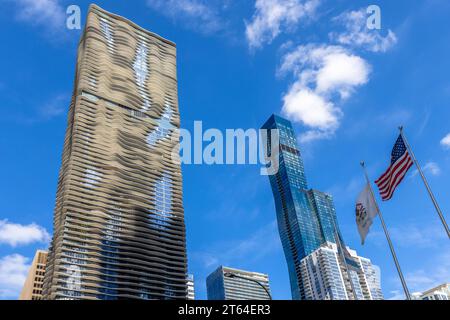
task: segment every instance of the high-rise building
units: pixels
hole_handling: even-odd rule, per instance
[[[416,300],[450,300],[450,283],[445,283],[434,288],[427,290],[423,292],[418,292],[413,294],[413,298]]]
[[[194,276],[191,274],[189,274],[187,280],[187,289],[188,291],[187,296],[187,300],[195,300],[195,293]]]
[[[272,135],[268,133],[267,152],[271,158],[278,150],[279,162],[278,171],[269,177],[274,197],[279,231],[288,267],[293,300],[307,299],[303,282],[301,260],[306,257],[328,242],[336,244],[336,233],[341,236],[338,225],[335,208],[332,197],[325,193],[308,188],[302,157],[297,144],[297,140],[291,122],[273,114],[263,126],[262,129],[271,130],[278,130],[279,136],[279,141],[271,141]]]
[[[365,278],[365,282],[367,283],[367,287],[370,292],[370,300],[384,300],[384,296],[381,287],[381,271],[379,267],[373,264],[370,259],[362,257],[358,257],[360,264],[362,267],[361,269]],[[364,280],[362,283],[364,288]],[[350,249],[349,252],[353,252]],[[361,273],[357,273],[360,275],[361,277]],[[356,252],[355,255],[356,257]]]
[[[347,269],[339,255],[336,244],[328,242],[301,260],[301,270],[305,299],[308,300],[355,300],[382,300],[383,296],[381,291],[380,280],[380,273],[378,267],[374,266],[369,259],[359,257],[354,250],[348,249],[349,253],[359,265],[361,271],[351,270],[347,273]],[[356,296],[352,293],[354,288]],[[351,285],[349,277],[351,277],[352,284]]]
[[[107,12],[92,4],[88,12],[85,28],[79,44],[73,96],[71,101],[54,213],[54,232],[44,284],[44,299],[187,299],[187,263],[181,168],[178,157],[180,116],[178,108],[176,54],[175,44],[119,16]]]
[[[38,250],[35,255],[33,260],[22,290],[20,295],[19,300],[41,300],[42,296],[43,282],[46,269],[48,251]]]
[[[252,272],[221,266],[207,277],[207,292],[208,300],[269,300],[270,298],[268,291],[270,294],[269,279],[267,274]]]

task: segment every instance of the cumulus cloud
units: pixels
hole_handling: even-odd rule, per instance
[[[238,240],[228,240],[224,242],[214,244],[210,244],[208,248],[204,251],[192,253],[195,260],[199,260],[205,269],[210,269],[219,265],[217,264],[232,265],[240,264],[243,260],[247,261],[258,261],[266,257],[276,251],[280,249],[280,243],[276,221],[273,221],[267,225],[260,228],[246,238]],[[266,245],[261,246],[262,242]]]
[[[439,165],[437,163],[430,161],[431,162],[427,162],[422,168],[423,172],[427,172],[434,176],[439,176],[441,173],[441,169]],[[411,177],[416,177],[419,173],[418,169],[416,169],[412,172]]]
[[[265,43],[270,43],[284,30],[291,30],[295,28],[301,20],[307,20],[314,17],[318,6],[321,0],[256,0],[255,5],[255,12],[250,22],[246,22],[246,36],[250,49],[256,49],[262,47]]]
[[[0,244],[7,244],[13,247],[21,245],[26,245],[37,242],[42,243],[48,243],[50,240],[50,236],[46,229],[36,224],[23,225],[19,224],[11,223],[6,220],[0,220]]]
[[[344,12],[344,13],[334,18],[334,21],[344,27],[344,32],[334,32],[330,33],[330,39],[339,43],[339,44],[359,48],[373,52],[386,52],[397,43],[397,38],[395,34],[391,29],[387,30],[387,34],[383,36],[380,30],[367,28],[367,21],[368,15],[365,8],[355,11]]]
[[[440,175],[441,171],[441,170],[438,164],[434,162],[428,162],[423,168],[423,170],[429,172],[433,175],[436,176]]]
[[[446,149],[450,149],[450,133],[444,137],[441,141],[442,142],[440,142],[442,146]]]
[[[300,123],[311,129],[299,138],[304,142],[330,137],[339,126],[343,111],[336,105],[340,101],[349,98],[356,88],[368,83],[371,66],[363,59],[340,46],[314,45],[301,45],[285,54],[278,71],[279,75],[293,74],[295,80],[283,98],[283,104],[282,113],[295,122]]]
[[[49,102],[42,106],[39,110],[39,115],[42,120],[48,120],[61,115],[67,110],[70,98],[70,96],[66,94],[59,94],[57,95],[52,97],[52,98]]]
[[[405,276],[409,289],[413,292],[419,293],[430,289],[449,281],[450,277],[450,255],[447,250],[446,252],[444,247],[440,254],[427,258],[433,263],[429,263],[425,268],[420,268],[406,273]],[[405,300],[404,292],[399,288],[395,290],[391,291],[391,296],[388,300]],[[396,277],[391,280],[394,281],[400,286],[399,280]]]
[[[400,290],[394,290],[390,291],[390,293],[391,296],[387,299],[390,300],[405,300],[405,293]]]
[[[325,130],[337,127],[338,123],[338,110],[333,104],[311,90],[302,86],[298,83],[295,83],[283,98],[284,102],[283,113],[296,122],[301,122],[306,125],[312,127],[316,127],[320,129]]]
[[[394,240],[399,246],[408,247],[413,246],[419,248],[433,248],[439,247],[441,241],[445,241],[446,237],[442,230],[442,226],[440,225],[423,226],[419,227],[411,225],[407,225],[400,228],[391,228],[392,236]]]
[[[443,251],[443,253],[439,255],[432,260],[436,262],[428,269],[420,269],[410,272],[406,273],[406,280],[411,289],[415,291],[424,291],[447,282],[449,281],[450,277],[450,255],[448,251]]]
[[[65,10],[59,0],[16,0],[15,3],[18,8],[17,16],[19,20],[35,25],[44,27],[48,30],[57,31],[65,31],[65,21],[66,17]]]
[[[29,269],[28,258],[17,254],[13,254],[0,258],[0,298],[5,299],[17,299],[19,295],[24,283]]]
[[[174,19],[183,21],[187,27],[191,28],[206,34],[216,32],[224,28],[225,23],[220,16],[218,7],[214,1],[196,0],[147,0],[147,5],[152,9],[159,12],[161,14]]]
[[[437,224],[425,226],[417,226],[408,224],[398,227],[394,227],[390,228],[391,234],[393,241],[401,247],[408,248],[413,247],[423,249],[436,249],[440,248],[447,238],[440,224]],[[370,241],[380,247],[385,246],[385,234],[381,231],[372,231],[369,233]]]

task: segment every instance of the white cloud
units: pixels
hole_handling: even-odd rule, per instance
[[[22,256],[17,254],[13,254],[4,257],[0,259],[0,299],[17,299],[23,286],[30,266],[28,264],[28,258]]]
[[[365,60],[357,56],[342,52],[337,52],[335,53],[330,53],[324,56],[323,61],[323,65],[317,75],[317,90],[320,92],[327,92],[333,90],[338,90],[343,98],[348,96],[353,87],[359,86],[365,84],[368,80],[369,67]]]
[[[391,233],[394,240],[398,245],[407,248],[412,246],[420,248],[432,248],[440,245],[440,240],[445,240],[446,238],[441,225],[423,226],[420,227],[416,226],[409,225],[398,228],[391,228]]]
[[[220,264],[225,265],[235,265],[241,263],[244,259],[246,263],[259,260],[263,258],[277,250],[280,250],[281,245],[278,233],[277,222],[273,221],[267,225],[262,227],[247,238],[238,240],[230,240],[212,245],[204,251],[200,252],[195,252],[193,255],[194,259],[199,259],[205,269],[210,269],[216,267]]]
[[[310,129],[299,139],[303,142],[330,137],[339,126],[343,112],[336,104],[341,100],[349,98],[356,88],[368,83],[371,66],[363,59],[340,46],[312,45],[301,45],[284,55],[281,65],[278,71],[279,75],[294,74],[295,81],[283,98],[282,113],[295,122],[301,123]]]
[[[296,122],[301,122],[311,127],[316,127],[324,130],[337,127],[338,121],[338,111],[331,102],[326,101],[324,98],[307,88],[305,88],[296,83],[291,88],[288,93],[284,96],[283,101],[284,99],[283,113]]]
[[[327,193],[332,195],[336,202],[352,201],[356,200],[354,198],[361,190],[363,188],[364,182],[360,175],[357,175],[352,178],[348,180],[344,183],[338,183],[330,187],[326,192]]]
[[[147,0],[147,3],[150,8],[157,11],[161,14],[177,20],[181,20],[189,27],[206,34],[216,32],[223,29],[225,24],[218,13],[217,6],[214,5],[214,1],[196,0]]]
[[[250,22],[246,22],[246,35],[250,48],[255,49],[262,47],[266,43],[270,43],[281,33],[283,29],[288,30],[294,29],[302,19],[306,20],[315,16],[316,10],[320,2],[319,0],[256,0],[255,5],[255,12]]]
[[[18,12],[17,16],[19,20],[36,25],[44,27],[48,30],[57,31],[64,31],[66,27],[65,24],[66,17],[65,10],[59,0],[16,0],[15,2],[18,7]]]
[[[405,300],[405,295],[403,291],[399,290],[392,290],[394,291],[390,291],[391,297],[388,298],[388,300]]]
[[[440,224],[434,224],[436,225],[426,226],[404,225],[400,227],[393,227],[389,229],[393,240],[398,246],[405,248],[410,248],[412,247],[424,249],[437,249],[441,247],[444,240],[445,243],[446,236]],[[376,246],[382,247],[386,245],[386,241],[384,232],[372,230],[369,234],[370,242],[373,242]]]
[[[60,94],[53,97],[52,98],[49,102],[41,107],[39,111],[40,112],[40,116],[45,120],[49,120],[50,119],[61,115],[67,110],[69,102],[70,97],[66,94]]]
[[[423,171],[429,172],[434,176],[438,176],[441,174],[441,170],[438,164],[434,162],[429,162],[423,167]]]
[[[450,253],[447,251],[437,257],[434,260],[433,266],[429,269],[419,269],[412,272],[407,273],[405,277],[408,284],[411,290],[416,291],[423,291],[427,290],[444,283],[448,283],[450,279]]]
[[[37,108],[34,114],[20,115],[16,118],[21,122],[25,124],[34,124],[43,122],[51,120],[64,114],[68,110],[68,106],[70,102],[70,95],[65,93],[60,94],[55,94],[49,97],[46,102]],[[23,102],[26,103],[26,101]]]
[[[427,172],[434,176],[439,176],[441,173],[441,169],[437,163],[430,161],[431,162],[427,162],[422,168],[422,171],[426,173]],[[411,177],[416,177],[419,173],[418,169],[416,169],[412,172]]]
[[[424,254],[423,264],[420,268],[409,270],[405,273],[405,278],[410,292],[422,292],[433,288],[444,283],[448,283],[450,279],[450,253],[448,243],[448,239],[441,225],[437,225],[432,227],[425,228],[411,227],[403,229],[401,235],[394,231],[392,234],[395,242],[402,246],[418,249],[420,247],[425,249]],[[390,300],[404,300],[405,296],[398,278],[394,276],[389,280],[396,285],[391,292]]]
[[[442,142],[440,142],[443,147],[447,149],[450,149],[450,133],[444,137],[441,141]]]
[[[335,21],[343,26],[345,30],[341,33],[335,32],[330,33],[330,38],[340,44],[363,49],[373,52],[386,52],[397,43],[397,38],[395,34],[392,30],[388,30],[386,35],[382,36],[380,30],[367,28],[367,21],[368,15],[365,8],[355,11],[346,12],[333,19]]]
[[[0,244],[7,244],[14,247],[21,245],[26,245],[37,242],[44,243],[48,243],[50,240],[50,236],[46,229],[36,224],[23,225],[19,224],[11,223],[6,220],[0,220]]]

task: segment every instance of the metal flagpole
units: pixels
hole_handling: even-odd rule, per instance
[[[340,250],[341,254],[341,257],[343,261],[350,283],[353,294],[354,300],[358,300],[355,289],[354,285],[348,265],[346,261],[344,252],[342,247],[342,243],[339,238],[338,230],[337,229],[336,222],[333,215],[330,212],[330,217],[333,223],[334,234],[337,247],[338,246],[339,246],[338,253]]]
[[[419,172],[421,176],[427,190],[435,207],[437,212],[449,238],[450,240],[450,231],[444,216],[431,189],[425,176],[412,150],[404,134],[403,127],[399,127],[400,132],[404,142]]]
[[[411,300],[411,296],[404,277],[400,267],[399,261],[398,260],[387,228],[382,214],[375,197],[370,181],[364,162],[361,162],[361,165],[364,171],[367,182],[377,210],[378,215],[381,221],[382,226],[388,242],[396,267],[402,284],[407,300]]]
[[[334,229],[335,229],[335,235],[337,244],[339,247],[338,251],[342,252],[341,253],[341,257],[343,260],[344,266],[346,270],[347,274],[347,275],[349,278],[350,283],[353,294],[354,300],[358,300],[358,299],[354,285],[351,275],[351,273],[345,258],[345,256],[340,239],[338,239],[339,235],[335,225],[334,218],[332,217]]]

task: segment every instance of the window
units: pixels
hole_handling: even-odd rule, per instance
[[[142,108],[146,112],[150,107],[150,100],[148,96],[145,91],[145,83],[147,79],[149,72],[149,65],[147,59],[149,53],[149,49],[145,43],[141,41],[137,48],[136,53],[135,62],[134,60],[133,68],[135,72],[136,83],[140,89],[141,96],[145,102]]]
[[[159,199],[156,203],[156,209],[155,214],[153,221],[154,224],[157,228],[162,229],[169,225],[170,218],[172,217],[171,211],[172,201],[172,192],[171,188],[172,184],[172,180],[169,173],[164,173],[159,181],[155,184],[155,193],[159,195]]]
[[[148,135],[147,141],[150,146],[155,146],[158,141],[168,137],[174,128],[170,121],[172,117],[172,110],[170,105],[166,103],[166,106],[165,111],[161,118],[157,121],[158,123],[157,128]]]
[[[101,30],[107,41],[108,48],[111,53],[114,49],[114,41],[113,32],[108,20],[102,17],[100,19],[100,24]]]

